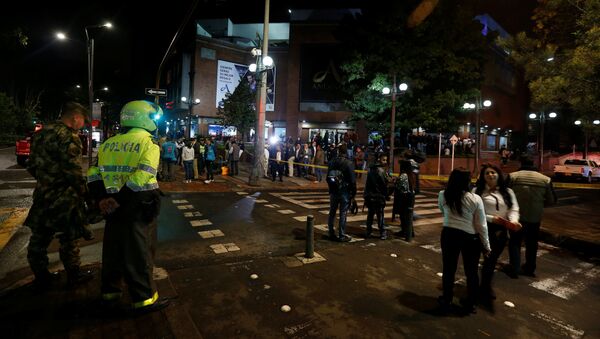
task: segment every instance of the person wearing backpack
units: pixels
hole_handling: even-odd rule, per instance
[[[212,144],[210,139],[208,139],[205,148],[205,164],[207,171],[207,178],[204,182],[208,184],[214,181],[213,172],[212,173],[213,168],[213,164],[216,159],[216,151],[214,145]]]
[[[364,191],[364,200],[368,210],[366,225],[367,227],[366,234],[366,238],[370,238],[372,231],[372,227],[374,216],[376,214],[380,238],[382,240],[387,240],[387,235],[384,223],[384,209],[389,198],[388,187],[389,182],[385,167],[387,166],[387,156],[381,155],[374,165],[371,166],[367,175],[366,183]]]
[[[346,216],[351,202],[354,198],[356,194],[356,181],[354,173],[354,165],[346,158],[347,154],[345,145],[339,145],[336,157],[331,160],[328,165],[327,175],[327,179],[330,197],[330,206],[328,222],[328,227],[329,239],[342,242],[349,242],[352,238],[345,234]],[[334,225],[336,213],[339,207],[339,223],[338,236],[335,235]]]
[[[415,198],[415,194],[414,190],[415,184],[415,175],[412,170],[412,166],[409,160],[404,159],[400,161],[400,175],[396,178],[394,188],[394,199],[392,215],[392,221],[394,221],[396,214],[399,214],[401,225],[401,231],[394,234],[405,239],[409,243],[414,236],[413,221],[413,217]]]

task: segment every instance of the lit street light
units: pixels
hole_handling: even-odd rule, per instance
[[[389,164],[393,172],[394,164],[394,153],[395,131],[395,126],[396,104],[396,100],[397,88],[403,93],[408,89],[408,85],[406,83],[402,83],[397,87],[396,80],[396,76],[394,73],[393,78],[393,83],[392,88],[385,87],[381,90],[384,95],[388,95],[391,92],[392,105],[391,110],[390,145],[390,152],[388,164]]]
[[[593,126],[593,125],[597,126],[600,125],[600,121],[599,119],[589,120],[581,120],[579,119],[575,121],[574,122],[575,125],[579,126],[583,125],[584,135],[584,151],[583,158],[587,160],[588,152],[588,142],[590,130]]]
[[[255,66],[250,65],[249,69],[254,67],[254,71],[258,73],[257,81],[260,81],[260,89],[257,93],[257,102],[256,109],[257,113],[254,155],[254,163],[249,178],[249,184],[255,186],[259,185],[259,180],[264,174],[262,166],[262,162],[264,149],[264,134],[266,107],[267,69],[273,66],[273,59],[268,56],[269,19],[270,4],[270,0],[265,0],[265,8],[262,41],[262,50],[256,48],[252,49],[252,55],[256,57],[256,62]]]
[[[484,100],[482,101],[480,97],[477,97],[475,103],[465,103],[462,108],[466,110],[469,109],[476,109],[476,122],[475,131],[476,137],[475,146],[476,150],[475,171],[476,173],[479,169],[480,151],[481,138],[480,117],[480,111],[485,108],[488,108],[492,106],[492,102],[489,100]]]
[[[184,96],[185,97],[181,97],[181,101],[188,104],[188,132],[188,138],[192,137],[191,133],[192,121],[192,116],[193,106],[200,104],[200,100],[201,99],[197,98],[193,100],[188,100],[188,98]]]
[[[88,152],[89,166],[93,165],[92,164],[92,153],[93,149],[92,144],[92,135],[93,125],[92,127],[93,113],[94,92],[93,88],[94,52],[94,38],[90,35],[89,30],[95,29],[112,28],[112,24],[108,22],[100,25],[89,25],[84,28],[86,36],[87,53],[88,69],[88,83],[89,105],[89,113],[90,123],[88,135]]]
[[[535,113],[529,114],[529,118],[533,120],[539,120],[540,130],[539,140],[538,147],[539,157],[540,171],[543,171],[543,163],[544,141],[544,130],[546,119],[545,112],[542,111],[538,117]],[[548,113],[548,118],[552,119],[557,117],[557,113],[553,112]]]

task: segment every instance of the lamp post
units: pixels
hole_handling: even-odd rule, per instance
[[[463,105],[463,109],[476,109],[476,124],[475,128],[476,132],[476,151],[475,170],[476,174],[479,168],[480,154],[481,133],[480,128],[480,112],[482,109],[490,107],[493,103],[488,99],[482,101],[481,97],[477,97],[474,103],[466,103]]]
[[[391,92],[392,105],[391,110],[391,116],[390,139],[390,150],[389,163],[393,172],[394,164],[394,154],[395,132],[395,126],[396,104],[396,99],[397,89],[401,90],[401,93],[405,92],[408,88],[407,83],[402,83],[397,87],[396,80],[396,76],[394,73],[393,78],[393,83],[392,88],[384,87],[381,92],[385,95],[389,94]]]
[[[181,97],[181,101],[188,104],[188,138],[192,137],[191,133],[192,119],[192,114],[193,106],[200,104],[200,100],[201,99],[197,98],[193,100],[190,100],[189,101],[187,97]]]
[[[94,29],[112,28],[112,24],[108,22],[100,25],[93,25],[85,26],[87,53],[88,75],[88,84],[89,106],[89,116],[90,122],[88,136],[88,163],[90,167],[92,164],[92,154],[93,150],[92,143],[92,135],[93,105],[94,99],[93,80],[94,58],[94,38],[90,35],[89,30]]]
[[[584,136],[584,151],[583,158],[587,160],[588,152],[588,143],[589,131],[590,125],[600,126],[600,120],[596,119],[592,121],[587,121],[577,120],[573,123],[578,126],[580,126],[583,122]]]
[[[534,113],[529,113],[529,118],[533,120],[539,120],[540,130],[538,148],[539,157],[540,171],[543,171],[543,163],[544,141],[544,130],[546,119],[546,115],[543,110],[539,115],[539,116]],[[550,112],[547,117],[551,119],[556,118],[557,114],[554,112]]]
[[[255,148],[254,164],[252,170],[250,171],[249,184],[256,186],[259,184],[259,179],[264,175],[262,165],[262,161],[264,150],[264,130],[266,106],[266,96],[267,78],[266,69],[273,66],[273,59],[268,56],[269,17],[270,4],[270,0],[265,0],[265,8],[263,30],[262,50],[253,49],[253,54],[256,58],[255,70],[260,76],[260,89],[257,93],[257,109]],[[252,71],[252,64],[249,69]]]

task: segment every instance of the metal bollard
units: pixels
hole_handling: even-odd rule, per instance
[[[309,215],[307,216],[306,237],[306,243],[305,258],[306,258],[310,259],[314,257],[314,219],[313,215]]]

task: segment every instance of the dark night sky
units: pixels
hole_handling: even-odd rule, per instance
[[[143,98],[144,87],[153,87],[157,68],[175,33],[188,12],[193,1],[167,1],[159,2],[115,0],[95,1],[55,1],[33,2],[22,1],[10,5],[16,7],[11,12],[3,10],[0,16],[0,27],[23,26],[30,37],[30,43],[27,49],[24,64],[31,71],[30,80],[50,84],[51,90],[60,93],[70,86],[81,84],[85,89],[87,78],[87,65],[84,27],[110,20],[116,28],[101,32],[96,36],[95,73],[95,87],[108,86],[121,97],[132,99]],[[264,0],[242,0],[238,1],[216,0],[200,0],[190,22],[197,18],[207,18],[230,17],[235,23],[246,22],[263,22]],[[473,0],[480,13],[489,12],[510,34],[529,28],[531,12],[535,5],[536,0]],[[295,0],[271,0],[271,22],[287,22],[289,8],[357,7],[367,1]],[[54,37],[55,32],[60,30],[67,34],[72,40],[59,42]]]

